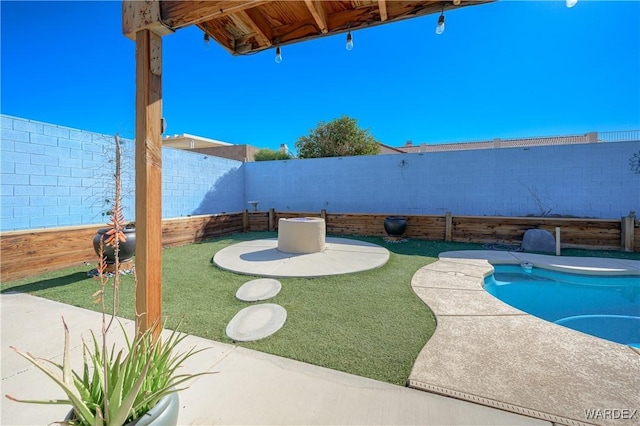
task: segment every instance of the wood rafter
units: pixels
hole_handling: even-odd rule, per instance
[[[312,0],[122,0],[128,7],[124,12],[126,34],[130,37],[139,29],[149,29],[163,36],[186,26],[196,25],[233,55],[254,53],[270,48],[277,42],[281,44],[299,42],[328,35],[369,27],[440,12],[443,6],[447,9],[471,6],[492,2],[496,0],[466,0],[455,6],[453,1],[425,0],[369,0],[347,1]]]
[[[239,17],[256,33],[257,42],[261,45],[268,46],[272,45],[273,34],[270,28],[260,13],[254,9],[248,9],[250,10],[245,10],[238,13]]]
[[[305,4],[307,8],[311,14],[318,27],[323,34],[327,34],[328,30],[326,14],[321,1],[315,0],[305,0]]]
[[[378,0],[378,5],[380,13],[380,20],[383,22],[387,20],[388,18],[386,0]]]
[[[251,0],[245,1],[230,0],[226,1],[179,1],[161,2],[161,11],[163,23],[173,29],[199,24],[203,22],[222,17],[256,7],[269,2],[262,0]]]

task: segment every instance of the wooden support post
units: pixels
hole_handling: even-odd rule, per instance
[[[621,217],[621,250],[627,252],[633,252],[635,248],[634,240],[635,236],[634,237],[635,222],[636,218],[634,212],[630,212],[630,214],[626,217]]]
[[[143,1],[137,0],[122,0],[122,31],[125,36],[135,41],[137,33],[142,30],[150,30],[160,35],[167,35],[173,33],[172,29],[162,23],[160,0],[147,0]]]
[[[272,232],[273,231],[276,229],[275,222],[275,210],[272,208],[270,208],[268,212],[268,231]]]
[[[453,227],[452,221],[452,217],[451,212],[446,212],[445,217],[445,241],[452,241],[452,225]]]
[[[135,141],[136,202],[136,262],[137,284],[135,297],[136,315],[136,328],[139,335],[156,323],[160,325],[155,332],[157,336],[161,329],[162,301],[162,148],[162,110],[161,53],[162,41],[160,36],[147,29],[136,32],[136,134]]]
[[[247,209],[246,208],[243,212],[242,219],[242,226],[243,232],[248,232],[249,228],[249,213]]]
[[[326,232],[327,227],[326,218],[326,209],[321,209],[320,215],[321,213],[321,217],[325,222],[325,234]]]

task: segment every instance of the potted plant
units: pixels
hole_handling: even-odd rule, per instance
[[[61,423],[83,425],[177,425],[179,404],[177,392],[183,388],[177,388],[186,381],[196,376],[208,373],[190,374],[177,374],[177,370],[184,361],[201,350],[192,349],[185,353],[175,353],[175,347],[187,336],[173,331],[168,339],[153,339],[153,328],[130,340],[126,339],[127,352],[107,349],[104,341],[101,346],[94,334],[90,343],[84,342],[84,363],[81,375],[71,369],[69,358],[69,331],[65,322],[65,334],[64,355],[62,365],[49,360],[41,359],[12,347],[18,353],[42,371],[62,388],[68,399],[64,400],[25,400],[6,395],[8,399],[19,402],[47,404],[70,404],[72,409]],[[101,334],[105,338],[106,330]]]
[[[62,388],[68,399],[62,400],[25,400],[6,395],[8,399],[19,402],[53,404],[69,404],[72,408],[62,424],[101,425],[112,425],[135,424],[139,426],[152,424],[163,425],[177,425],[178,407],[177,393],[187,380],[206,373],[190,374],[180,374],[178,370],[182,363],[192,356],[202,351],[194,348],[182,353],[176,352],[176,347],[187,336],[174,331],[167,338],[155,337],[159,323],[130,339],[120,323],[125,339],[125,349],[116,351],[115,346],[108,347],[107,333],[117,320],[120,282],[119,263],[120,246],[127,238],[124,231],[125,225],[121,211],[119,187],[120,171],[117,167],[116,178],[116,194],[109,224],[99,241],[98,288],[92,295],[97,303],[101,303],[102,318],[101,339],[92,332],[89,342],[83,341],[84,362],[80,373],[72,370],[70,362],[69,330],[63,318],[65,338],[63,359],[62,364],[39,358],[12,347],[14,351],[29,361]],[[115,254],[115,273],[107,274],[108,265],[104,253],[108,246]]]
[[[131,261],[135,255],[136,239],[135,225],[132,223],[128,223],[122,230],[127,240],[120,243],[118,258],[120,264]],[[110,228],[99,228],[93,240],[94,249],[97,255],[100,256],[100,247],[101,241]],[[116,256],[114,248],[110,246],[107,246],[102,249],[102,255],[108,265],[114,265],[116,261]]]

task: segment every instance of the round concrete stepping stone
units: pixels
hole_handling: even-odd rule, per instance
[[[282,287],[281,283],[277,280],[269,278],[263,278],[250,281],[247,282],[240,287],[236,293],[237,298],[242,301],[251,302],[265,300],[273,297],[278,294]]]
[[[265,303],[251,306],[243,309],[236,314],[227,326],[226,331],[227,336],[236,341],[255,341],[269,336],[277,331],[284,325],[287,314],[286,310],[281,305]]]

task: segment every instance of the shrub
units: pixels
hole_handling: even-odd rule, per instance
[[[375,155],[380,153],[380,143],[370,134],[369,130],[360,129],[357,124],[357,120],[346,116],[326,123],[324,122],[319,122],[316,128],[311,130],[309,135],[300,137],[296,142],[296,147],[299,158],[313,158],[347,156],[368,155]]]

